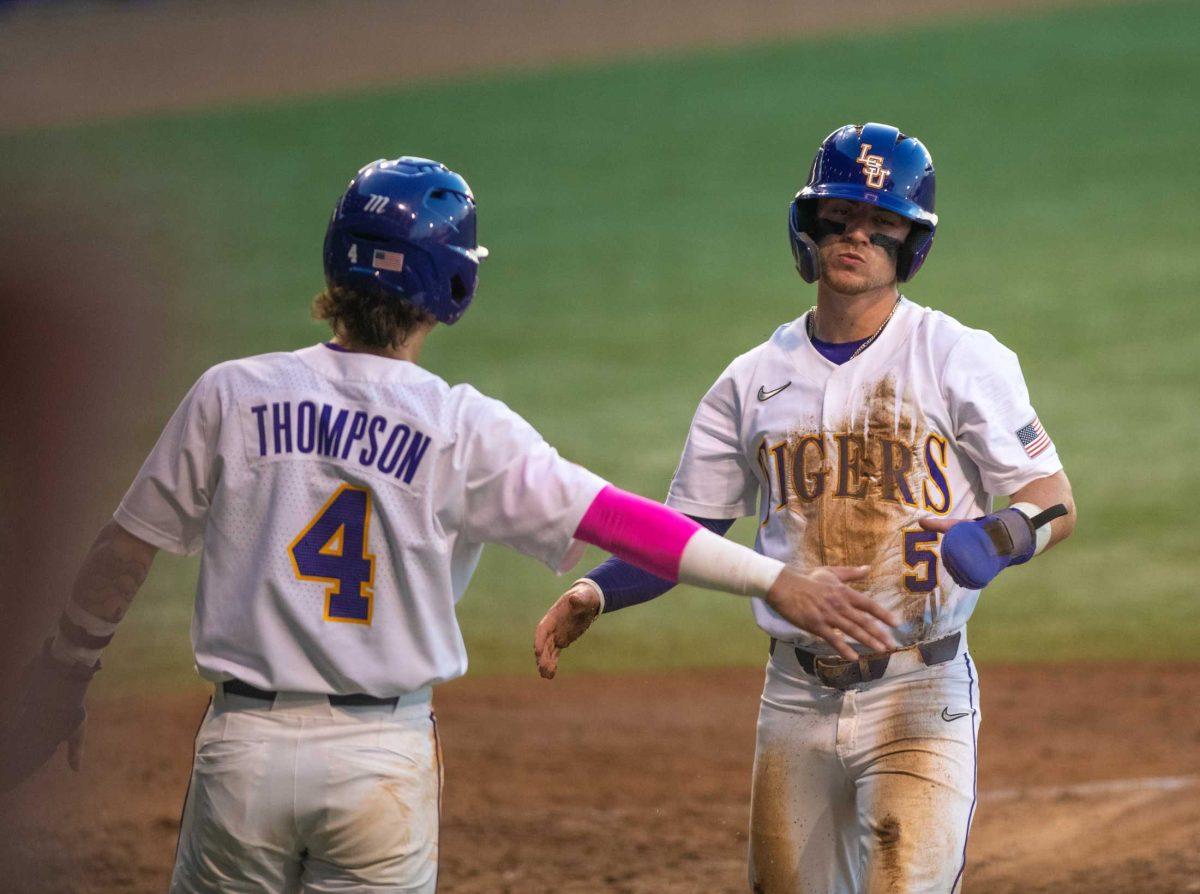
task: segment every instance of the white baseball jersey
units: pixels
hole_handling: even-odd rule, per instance
[[[572,539],[583,513],[606,482],[562,457],[519,415],[467,385],[452,386],[412,363],[318,345],[289,353],[275,353],[223,363],[206,372],[183,400],[113,517],[123,528],[155,546],[174,553],[203,553],[191,633],[199,674],[214,682],[233,677],[267,690],[314,693],[361,693],[389,697],[460,676],[468,663],[455,612],[487,541],[505,544],[562,571],[574,564],[584,547]]]
[[[858,356],[838,366],[819,354],[807,336],[805,317],[779,327],[770,340],[734,360],[700,402],[666,503],[679,511],[703,517],[730,518],[759,514],[761,522],[755,546],[760,552],[804,569],[822,565],[870,565],[870,576],[857,585],[905,618],[897,636],[902,645],[931,640],[964,626],[980,594],[960,587],[940,568],[938,534],[921,530],[916,521],[923,516],[975,517],[991,511],[993,495],[1007,495],[1063,468],[1032,407],[1016,356],[986,332],[970,329],[944,314],[903,300],[879,338]],[[831,655],[830,646],[784,621],[758,598],[752,606],[759,626],[770,635]]]

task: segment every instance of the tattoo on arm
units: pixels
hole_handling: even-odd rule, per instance
[[[153,547],[130,534],[114,522],[110,522],[97,536],[76,578],[70,599],[89,614],[113,623],[119,622],[125,615],[134,597],[146,578],[157,550]]]

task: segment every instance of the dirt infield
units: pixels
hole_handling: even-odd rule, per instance
[[[519,892],[743,892],[750,770],[760,672],[753,670],[705,670],[653,676],[565,677],[549,684],[533,677],[466,679],[441,688],[436,696],[447,769],[440,891],[452,894]],[[980,802],[965,889],[972,894],[1076,894],[1104,891],[1153,894],[1200,891],[1200,666],[1097,667],[984,667]],[[202,689],[182,695],[113,701],[93,711],[86,770],[77,778],[60,768],[44,772],[0,806],[0,873],[10,894],[134,894],[164,891],[188,774],[192,737],[206,700]]]

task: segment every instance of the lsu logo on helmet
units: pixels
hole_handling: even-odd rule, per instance
[[[883,168],[883,157],[879,155],[867,154],[871,148],[871,143],[863,143],[855,162],[862,165],[864,175],[868,186],[875,189],[883,189],[887,173]]]

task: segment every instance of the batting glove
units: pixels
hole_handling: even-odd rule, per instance
[[[1026,563],[1034,554],[1036,546],[1036,531],[1033,521],[1018,509],[1007,508],[995,513],[954,525],[943,537],[941,556],[946,569],[954,581],[965,588],[977,590],[987,586],[1006,566]]]

